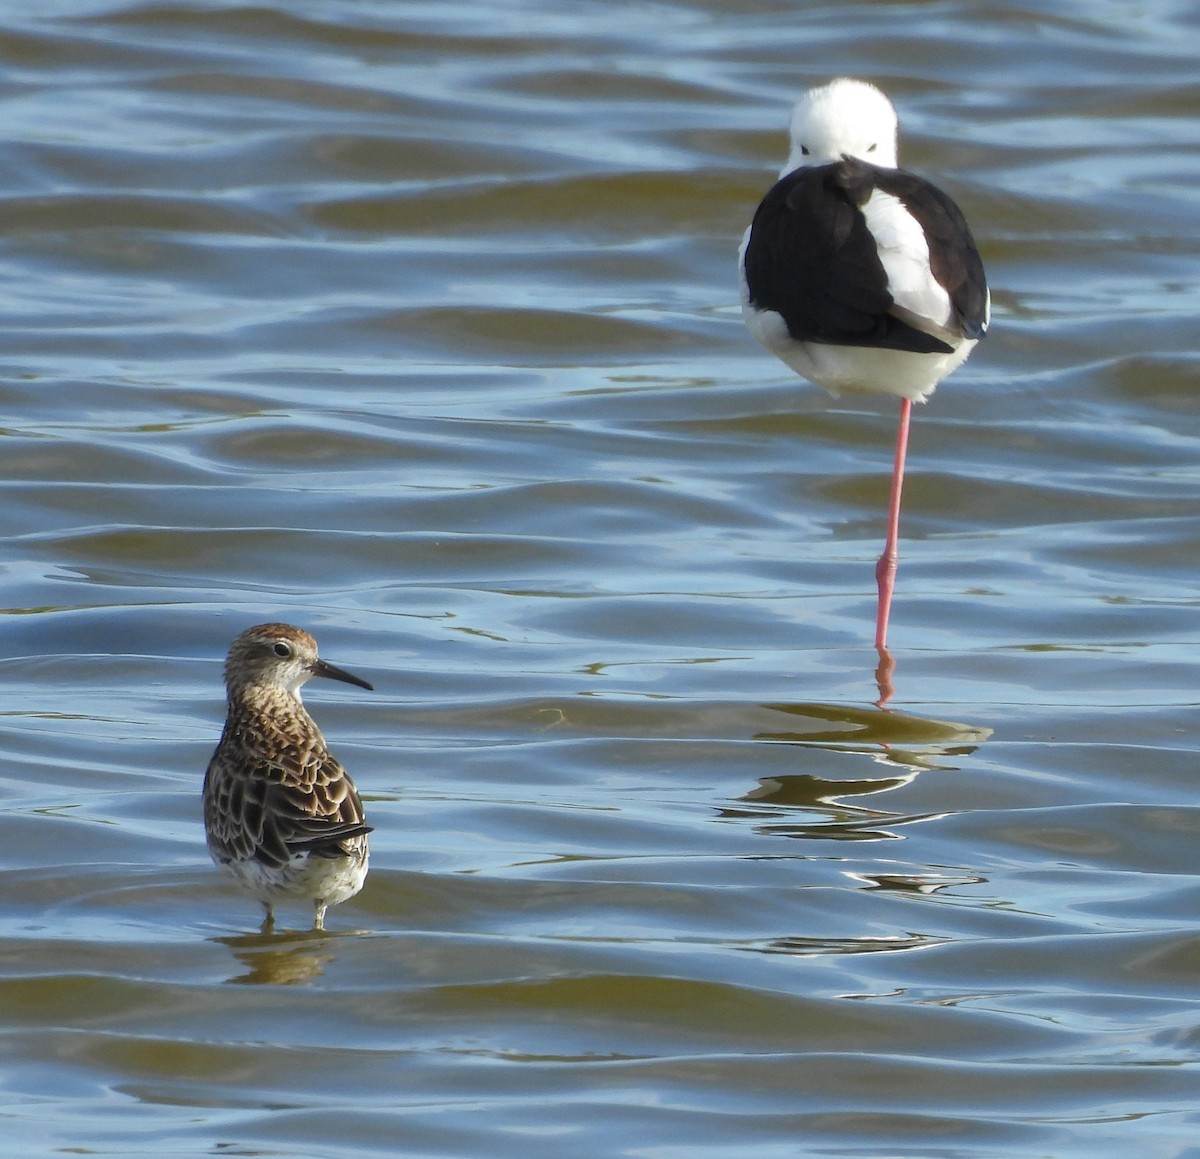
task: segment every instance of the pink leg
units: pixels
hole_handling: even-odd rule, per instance
[[[877,562],[876,573],[878,589],[878,603],[875,645],[881,652],[886,652],[886,639],[898,560],[898,540],[901,499],[912,403],[907,399],[901,399],[889,508],[887,537],[884,551]]]

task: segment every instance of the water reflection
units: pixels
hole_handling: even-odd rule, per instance
[[[227,983],[249,985],[301,985],[313,982],[321,977],[327,964],[334,960],[336,939],[355,934],[304,931],[300,932],[266,933],[218,937],[213,940],[226,945],[240,964],[245,967],[245,972],[229,976]]]
[[[879,696],[875,703],[878,708],[884,709],[895,693],[894,682],[894,675],[896,663],[889,650],[885,646],[881,646],[877,648],[878,658],[878,663],[875,674],[875,680]]]
[[[846,803],[844,797],[889,791],[906,783],[913,777],[889,777],[848,782],[827,780],[805,774],[761,778],[758,787],[740,799],[755,806],[748,808],[733,807],[721,810],[720,816],[757,821],[756,831],[767,836],[871,841],[897,839],[898,835],[880,826],[878,822],[906,823],[912,819],[895,814]]]
[[[941,934],[922,933],[905,930],[899,933],[887,935],[837,936],[788,935],[748,944],[744,948],[762,953],[795,955],[800,956],[866,954],[924,949],[944,944],[952,940]],[[977,875],[936,872],[922,873],[846,873],[849,879],[861,883],[867,891],[929,896],[948,889],[984,883],[987,879]]]
[[[847,801],[900,789],[928,769],[954,770],[946,758],[966,756],[991,735],[989,728],[851,706],[799,703],[763,705],[765,709],[788,718],[789,727],[756,733],[755,739],[862,755],[885,767],[878,776],[830,779],[808,773],[775,775],[759,779],[758,785],[739,799],[742,804],[721,809],[720,816],[756,820],[758,832],[771,836],[867,841],[899,839],[893,829],[929,819],[930,814],[902,814]]]
[[[917,770],[928,768],[955,769],[954,765],[937,763],[938,758],[967,755],[993,734],[991,728],[872,708],[816,703],[777,703],[765,703],[762,708],[775,715],[775,727],[761,729],[754,734],[754,739],[777,742],[843,745],[852,740],[846,751],[873,751],[873,755],[903,768]]]
[[[848,876],[865,884],[866,889],[900,893],[912,893],[930,896],[946,889],[985,883],[987,879],[979,875],[935,873],[906,874],[898,873],[855,873]]]
[[[412,710],[394,710],[392,722],[408,734],[451,735],[461,738],[502,734],[512,738],[543,739],[551,734],[592,738],[752,741],[843,746],[847,752],[867,752],[901,769],[954,768],[939,762],[945,757],[966,755],[991,735],[991,728],[946,721],[872,707],[826,703],[702,699],[657,695],[631,696],[590,694],[512,701],[491,700],[448,706],[422,704]]]
[[[762,953],[802,955],[857,954],[920,949],[945,943],[948,939],[914,934],[883,937],[844,938],[783,937],[759,944],[745,947]]]

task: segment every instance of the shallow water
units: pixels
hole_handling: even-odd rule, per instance
[[[1200,536],[1198,17],[1182,3],[583,3],[47,3],[0,6],[4,112],[2,266],[3,539],[0,543],[4,905],[0,909],[1,1098],[8,1154],[571,1157],[1200,1155],[1195,658]],[[781,162],[789,103],[803,86],[839,72],[876,79],[900,106],[903,161],[952,191],[974,224],[994,287],[994,333],[914,420],[892,645],[897,663],[891,712],[875,708],[874,589],[895,417],[890,403],[826,399],[752,345],[738,313],[733,258],[742,229]],[[276,617],[311,628],[329,659],[373,681],[376,693],[310,685],[307,702],[362,789],[375,831],[368,887],[314,936],[297,908],[274,938],[208,863],[199,822],[199,780],[222,721],[221,658],[237,630]]]

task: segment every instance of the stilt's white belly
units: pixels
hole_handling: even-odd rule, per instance
[[[965,361],[976,344],[976,340],[965,340],[951,353],[924,353],[869,347],[846,346],[812,342],[798,342],[789,335],[783,318],[778,313],[756,309],[744,300],[743,311],[747,326],[756,339],[799,375],[822,387],[835,397],[843,393],[868,393],[892,395],[918,402],[926,401],[940,381]]]

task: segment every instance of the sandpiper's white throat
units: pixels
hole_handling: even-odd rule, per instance
[[[320,659],[312,635],[288,624],[267,623],[245,630],[234,640],[226,661],[227,715],[224,730],[205,774],[203,796],[208,849],[215,863],[265,907],[264,931],[273,927],[275,903],[289,899],[308,900],[314,905],[314,929],[323,929],[326,909],[359,893],[367,876],[369,853],[363,806],[350,776],[328,750],[321,732],[301,702],[300,687],[312,677],[327,677],[371,690],[370,683]]]

